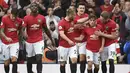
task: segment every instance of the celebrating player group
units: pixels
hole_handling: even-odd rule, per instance
[[[99,66],[101,62],[101,67],[102,73],[107,73],[107,69],[106,62],[108,59],[110,65],[109,69],[109,73],[115,73],[114,58],[114,56],[116,52],[115,44],[115,40],[118,38],[119,32],[118,33],[119,28],[118,24],[109,18],[110,16],[108,12],[107,11],[103,11],[98,19],[95,14],[89,14],[85,13],[85,8],[86,10],[84,3],[80,3],[77,5],[77,9],[69,8],[66,11],[66,16],[59,21],[58,25],[59,41],[59,45],[57,48],[58,62],[60,65],[60,73],[67,73],[65,69],[66,69],[66,64],[69,59],[71,60],[70,67],[71,73],[76,73],[77,71],[77,62],[79,62],[80,66],[80,73],[85,73],[86,65],[87,63],[87,73],[98,73],[100,67]],[[42,61],[44,45],[44,41],[43,36],[44,36],[43,31],[48,36],[49,40],[51,40],[53,47],[55,44],[54,39],[52,38],[49,30],[47,27],[46,20],[44,16],[38,13],[38,7],[37,3],[32,3],[30,6],[31,11],[30,15],[26,15],[23,20],[17,16],[18,12],[18,10],[12,8],[10,14],[5,16],[3,16],[2,21],[0,27],[0,35],[2,43],[1,47],[2,51],[2,57],[4,61],[4,67],[5,73],[9,73],[10,68],[8,64],[12,63],[12,73],[18,73],[17,68],[18,68],[17,63],[19,52],[19,33],[20,35],[21,33],[24,38],[25,42],[26,55],[27,59],[27,73],[34,73],[32,70],[32,65],[33,63],[37,64],[36,69],[37,69],[37,73],[44,73],[44,70],[42,70]],[[92,68],[93,66],[94,64],[94,68]]]

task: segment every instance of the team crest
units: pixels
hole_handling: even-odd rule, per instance
[[[109,28],[110,27],[106,26],[106,30],[109,30]]]
[[[59,26],[59,29],[62,29],[62,26]]]
[[[41,23],[42,20],[40,19],[38,19],[38,23]]]
[[[17,23],[15,23],[15,25],[17,28],[19,24]]]

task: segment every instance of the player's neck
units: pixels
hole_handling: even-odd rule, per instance
[[[107,8],[111,5],[109,4],[105,4],[104,7]]]
[[[50,14],[47,16],[51,17],[54,15]]]
[[[39,14],[37,13],[31,13],[32,16],[37,16]]]
[[[67,21],[71,21],[68,19],[70,18],[66,16],[65,19]]]
[[[50,17],[54,16],[51,14],[52,15],[47,15]]]
[[[96,28],[98,26],[96,24],[92,26],[89,27],[93,28]]]
[[[84,15],[78,12],[77,15],[79,16]]]

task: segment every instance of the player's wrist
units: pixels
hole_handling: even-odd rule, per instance
[[[6,36],[4,36],[4,39],[7,40],[9,38]]]

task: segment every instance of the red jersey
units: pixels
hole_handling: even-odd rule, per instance
[[[76,15],[76,16],[74,20],[75,25],[76,24],[78,20],[79,19],[83,18],[88,17],[88,14],[84,14],[80,16],[77,14]],[[84,29],[79,29],[81,28],[77,29],[74,30],[75,34],[74,33],[75,37],[78,37],[82,34],[83,30]],[[86,42],[86,41],[85,37],[81,42]],[[75,42],[79,42],[81,41],[77,41]]]
[[[86,49],[91,50],[93,52],[98,52],[101,47],[102,41],[101,37],[98,36],[94,34],[94,32],[99,30],[102,31],[103,30],[101,26],[99,25],[97,25],[96,28],[91,28],[89,27],[84,29],[84,35],[86,36],[87,40],[87,42]]]
[[[43,30],[42,32],[43,27],[46,27],[46,21],[43,15],[38,14],[37,16],[28,15],[24,17],[24,20],[23,27],[26,27],[27,29],[27,33],[28,37],[26,41],[30,43],[33,43],[43,40],[43,36],[42,38],[43,34]]]
[[[110,33],[115,32],[116,24],[113,20],[109,20],[106,24],[103,24],[100,19],[101,18],[97,19],[97,24],[101,25],[103,28],[103,32],[107,34],[112,34]],[[115,42],[113,39],[105,38],[105,47],[111,45],[112,43],[116,43]]]
[[[58,27],[59,32],[60,31],[64,31],[64,33],[70,40],[74,42],[74,36],[75,38],[74,33],[74,29],[73,24],[72,24],[68,21],[67,21],[64,19],[63,19],[59,22]],[[59,39],[59,46],[62,46],[68,48],[73,46],[69,45],[67,41],[63,39],[62,38],[61,36]]]
[[[113,8],[112,4],[111,6],[110,4],[106,9],[104,5],[102,5],[100,6],[101,10],[102,11],[106,11],[110,13],[112,12]]]
[[[18,32],[21,28],[22,24],[22,19],[18,18],[17,17],[15,21],[11,20],[9,16],[5,16],[2,18],[2,22],[0,28],[3,28],[4,29],[4,33],[5,35],[13,40],[12,42],[8,42],[3,38],[5,37],[1,37],[2,42],[6,44],[8,44],[15,43],[19,41],[18,38]]]

